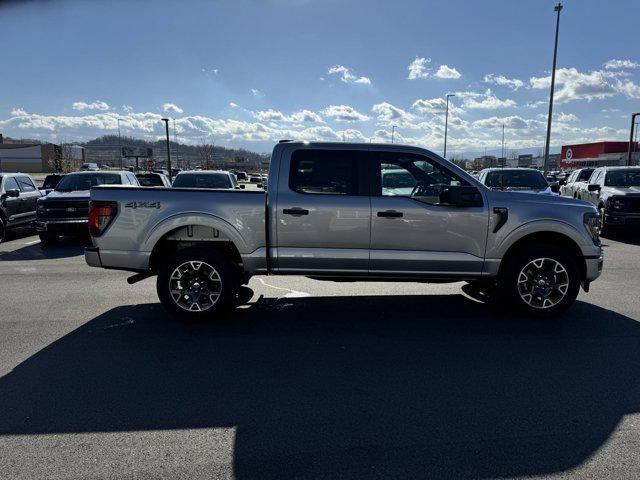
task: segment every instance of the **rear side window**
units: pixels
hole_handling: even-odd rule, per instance
[[[29,177],[25,176],[20,176],[16,177],[19,184],[20,188],[23,192],[31,192],[36,190],[35,186]]]
[[[590,177],[593,171],[594,170],[587,169],[585,169],[580,171],[578,178],[576,181],[587,181]]]
[[[303,194],[358,195],[358,166],[359,152],[344,150],[297,150],[292,154],[289,185],[292,190]]]

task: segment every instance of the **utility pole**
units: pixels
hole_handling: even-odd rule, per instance
[[[448,119],[449,99],[449,98],[455,96],[455,94],[446,94],[446,105],[445,124],[444,145],[443,157],[446,158],[447,142]]]
[[[172,179],[172,173],[171,162],[170,151],[169,128],[169,119],[167,118],[163,118],[161,119],[165,124],[166,136],[167,158],[167,165],[169,176],[169,180],[171,183]]]
[[[395,125],[392,125],[392,137],[391,142],[393,145],[394,141],[394,135],[396,127]]]
[[[175,154],[176,158],[176,167],[180,168],[179,167],[179,160],[178,143],[178,139],[176,133],[176,127],[175,118],[173,118],[173,127],[174,143],[176,143],[176,150]]]
[[[501,155],[502,161],[502,166],[504,167],[506,162],[505,151],[505,141],[504,137],[505,133],[505,126],[503,123],[502,128],[502,151]]]
[[[118,130],[119,146],[120,164],[120,168],[122,171],[123,167],[123,159],[122,144],[120,126],[120,118],[117,118],[117,126]]]
[[[628,150],[627,162],[627,166],[631,166],[632,158],[632,149],[634,133],[636,116],[640,116],[640,112],[638,113],[634,113],[632,114],[631,125],[629,141]]]
[[[551,81],[549,105],[547,128],[546,136],[544,160],[544,174],[548,173],[549,165],[549,160],[550,138],[552,120],[553,104],[555,81],[556,65],[557,55],[558,37],[559,29],[560,13],[563,7],[561,3],[559,3],[554,7],[554,11],[557,12],[554,49],[553,62],[551,74]]]

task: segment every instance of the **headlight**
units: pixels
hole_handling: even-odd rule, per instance
[[[609,203],[609,208],[615,210],[620,210],[624,209],[625,203],[623,199],[613,198],[608,200],[608,205]]]
[[[584,227],[591,238],[595,245],[600,245],[599,230],[600,232],[600,219],[599,215],[595,212],[589,212],[584,214],[583,221]]]

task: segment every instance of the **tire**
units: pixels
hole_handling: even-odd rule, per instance
[[[6,225],[4,219],[0,217],[0,243],[2,243],[6,240],[7,234],[7,230]]]
[[[562,313],[573,304],[579,292],[581,278],[576,259],[565,249],[552,245],[533,245],[529,244],[522,247],[510,258],[501,277],[500,282],[504,293],[509,304],[518,311],[527,315],[537,317],[554,317]]]
[[[47,233],[40,233],[39,235],[40,241],[42,246],[50,246],[56,243],[57,243],[57,237],[55,234]]]
[[[223,318],[235,304],[236,295],[239,287],[239,282],[234,274],[231,262],[218,252],[202,247],[191,247],[180,251],[169,258],[159,269],[156,285],[158,296],[163,306],[173,317],[182,321],[193,322],[199,322]]]

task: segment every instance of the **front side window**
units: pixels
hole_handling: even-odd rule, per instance
[[[173,187],[188,188],[226,189],[232,188],[232,186],[228,175],[223,173],[188,173],[182,174],[181,172],[175,179],[173,183]]]
[[[29,177],[25,176],[20,176],[16,178],[18,179],[17,180],[21,190],[24,192],[31,192],[36,190],[35,186]]]
[[[620,170],[614,170],[610,171],[606,174],[605,181],[605,186],[625,187],[640,186],[640,169],[622,169]]]
[[[585,169],[581,170],[578,177],[576,181],[587,181],[590,177],[593,171],[592,169]]]
[[[7,192],[11,190],[19,190],[19,186],[18,183],[14,177],[9,177],[5,179],[4,187],[4,191]]]
[[[291,189],[296,192],[308,194],[357,195],[358,187],[358,152],[345,150],[298,150],[292,154],[289,184]]]
[[[409,197],[422,202],[437,205],[441,203],[440,198],[441,194],[452,186],[468,186],[467,182],[450,171],[421,155],[385,152],[378,154],[374,177],[374,187],[373,194],[383,196],[396,196]]]

